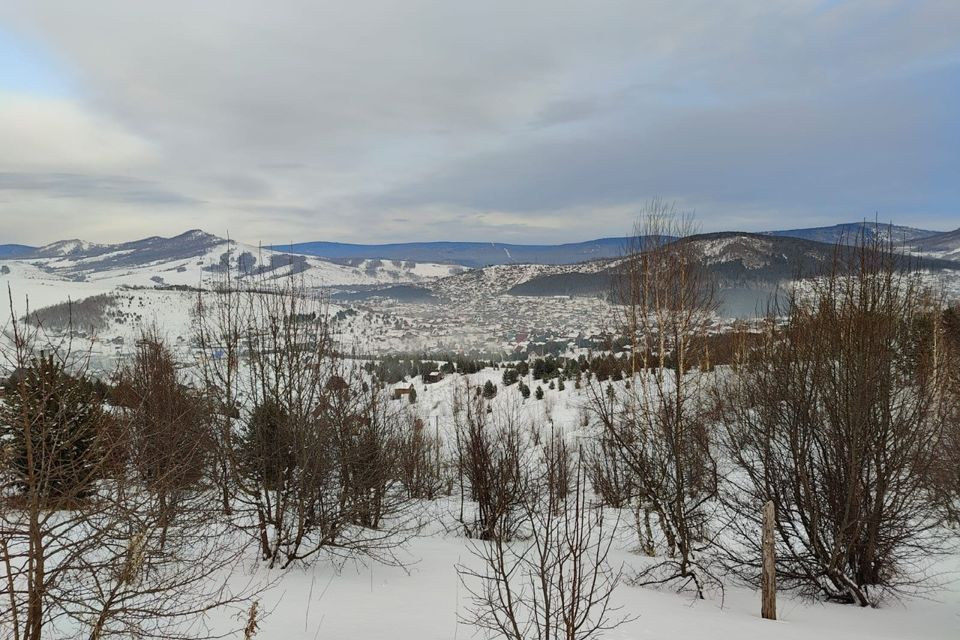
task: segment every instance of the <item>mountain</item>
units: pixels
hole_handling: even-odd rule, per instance
[[[37,250],[37,248],[25,245],[15,244],[4,244],[0,246],[0,259],[24,257],[28,256]]]
[[[353,259],[377,259],[456,264],[471,268],[493,265],[530,263],[545,264],[570,264],[604,258],[612,258],[622,255],[629,242],[628,238],[601,238],[583,242],[552,245],[526,245],[488,242],[424,242],[368,245],[331,242],[310,242],[271,246],[271,250],[321,257],[337,261]]]
[[[835,244],[841,241],[847,244],[855,242],[862,233],[867,239],[871,239],[879,235],[886,239],[892,235],[894,243],[900,245],[909,243],[918,239],[936,234],[939,232],[906,226],[866,222],[853,222],[821,227],[805,228],[764,232],[764,235],[770,235],[796,238],[831,244]]]
[[[281,280],[295,276],[302,277],[308,286],[375,285],[417,282],[458,273],[463,267],[439,264],[363,259],[337,263],[324,259],[263,249],[229,240],[198,230],[192,230],[171,238],[153,237],[116,244],[99,244],[76,240],[59,241],[39,248],[27,248],[4,258],[8,261],[15,260],[54,279],[77,281],[93,281],[120,286],[198,286],[215,281],[227,274],[234,278]]]
[[[747,287],[766,288],[797,277],[816,275],[830,265],[835,256],[836,245],[786,236],[732,232],[722,232],[690,236],[679,241],[690,245],[701,258],[723,288]],[[610,260],[605,263],[593,263],[585,268],[562,272],[539,273],[516,284],[504,291],[512,295],[543,296],[572,295],[602,295],[608,291],[617,275],[618,260]],[[960,263],[932,257],[924,257],[918,266],[933,270],[960,270]],[[469,277],[478,278],[477,274],[471,273]]]
[[[960,228],[952,231],[938,233],[922,238],[915,240],[912,244],[913,248],[924,253],[925,255],[952,260],[960,260]]]

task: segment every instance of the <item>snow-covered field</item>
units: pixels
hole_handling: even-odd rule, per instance
[[[422,533],[409,541],[400,557],[408,563],[403,567],[349,563],[339,569],[328,561],[271,575],[277,582],[261,595],[261,606],[270,612],[256,637],[277,640],[289,638],[362,638],[392,640],[424,640],[481,637],[476,630],[457,622],[471,604],[456,570],[457,564],[476,565],[479,561],[470,553],[471,542],[456,533],[454,514],[457,505],[440,501],[427,506]],[[673,638],[759,640],[773,637],[802,640],[839,639],[943,639],[960,637],[960,556],[952,555],[939,560],[934,571],[941,574],[937,583],[924,596],[893,600],[876,609],[814,602],[784,593],[778,595],[778,621],[772,622],[761,619],[759,593],[734,582],[698,601],[693,594],[621,584],[612,597],[620,613],[634,618],[605,637],[629,640]],[[588,392],[568,383],[564,392],[544,388],[544,399],[522,401],[516,387],[501,388],[493,403],[496,411],[519,411],[525,421],[543,427],[552,424],[574,438],[579,432]],[[442,436],[450,437],[453,397],[466,382],[476,387],[488,380],[499,382],[501,371],[487,370],[469,376],[449,375],[437,384],[424,385],[419,378],[412,380],[418,391],[418,402],[410,408],[432,425],[437,424]],[[626,575],[652,561],[634,552],[627,513],[623,518],[613,563],[623,563]],[[538,382],[526,380],[533,390]]]
[[[401,555],[407,566],[349,563],[339,568],[326,561],[267,575],[276,582],[260,596],[261,607],[271,613],[262,621],[257,637],[269,640],[333,638],[361,638],[373,640],[444,640],[486,637],[475,629],[458,622],[470,605],[470,598],[456,571],[456,565],[478,566],[479,562],[470,552],[471,542],[458,534],[455,525],[456,504],[439,501],[426,506],[423,531],[409,541]],[[730,580],[722,591],[710,591],[704,600],[698,600],[693,593],[620,584],[613,595],[614,606],[633,619],[603,637],[622,640],[694,639],[699,640],[765,640],[771,637],[796,640],[960,639],[960,555],[950,555],[937,560],[933,570],[940,575],[924,595],[889,601],[875,609],[810,601],[785,592],[778,593],[778,621],[761,619],[759,592]],[[493,402],[496,411],[518,409],[526,421],[546,427],[550,422],[576,438],[588,393],[568,383],[564,392],[544,388],[545,399],[522,401],[516,387],[501,389]],[[501,371],[487,370],[469,376],[449,375],[437,384],[425,385],[415,378],[419,401],[411,408],[446,435],[451,427],[453,394],[468,380],[471,385],[482,385],[487,379],[499,382]],[[635,552],[630,530],[631,515],[624,513],[611,562],[624,565],[626,577],[653,561]],[[213,617],[210,622],[215,628],[230,621]],[[527,380],[533,390],[538,382]]]
[[[289,569],[261,598],[261,605],[272,613],[263,620],[257,638],[272,640],[298,639],[441,640],[482,638],[475,629],[457,623],[470,601],[455,569],[455,564],[477,562],[470,554],[467,540],[443,533],[414,538],[407,546],[407,558],[414,563],[406,567],[348,564],[338,572],[330,563],[319,563],[307,569]],[[955,586],[937,590],[926,599],[911,599],[872,609],[805,601],[782,593],[778,595],[778,621],[770,621],[760,618],[760,594],[744,587],[727,586],[724,595],[713,594],[699,601],[690,594],[620,584],[612,598],[622,613],[636,618],[603,637],[624,640],[766,640],[771,638],[797,640],[892,640],[955,639],[960,637],[960,595]],[[642,558],[626,549],[619,549],[614,560],[630,566],[641,566]],[[959,568],[954,557],[951,569]]]
[[[424,506],[423,529],[400,551],[404,566],[349,562],[341,567],[323,559],[309,566],[268,573],[258,565],[253,551],[232,579],[244,582],[254,575],[270,584],[260,596],[261,609],[269,612],[255,637],[276,640],[291,638],[355,638],[417,640],[484,637],[459,621],[469,605],[469,597],[456,571],[457,564],[476,564],[470,541],[459,535],[453,517],[455,505],[440,501]],[[612,600],[631,620],[605,636],[625,640],[672,638],[757,640],[776,637],[800,640],[843,639],[960,639],[960,553],[936,559],[930,571],[937,576],[925,594],[887,601],[877,610],[807,601],[785,592],[778,595],[778,622],[760,619],[759,593],[732,581],[698,601],[692,593],[637,587],[626,582],[618,586]],[[9,272],[0,275],[0,285],[11,289],[12,309],[6,293],[0,308],[0,329],[25,312],[28,299],[32,309],[107,293],[115,294],[114,306],[131,320],[112,324],[95,338],[91,351],[102,357],[122,358],[141,330],[156,327],[171,344],[182,344],[182,354],[189,352],[196,292],[155,289],[157,275],[166,284],[196,285],[211,275],[205,268],[217,262],[222,252],[213,248],[202,257],[132,269],[98,270],[78,279],[83,261],[70,261],[69,253],[36,264],[25,260],[0,260]],[[583,434],[588,393],[568,381],[563,392],[527,378],[531,390],[542,384],[545,398],[523,400],[515,387],[501,388],[493,403],[495,411],[511,411],[543,429],[553,426],[574,439]],[[379,283],[449,276],[450,265],[344,265],[308,258],[308,285]],[[500,383],[501,370],[486,370],[470,376],[449,375],[436,385],[414,379],[419,399],[414,406],[401,399],[398,406],[414,412],[449,441],[452,434],[454,396],[466,382],[478,387],[488,380]],[[531,266],[505,266],[439,281],[439,290],[461,281],[475,281],[476,288],[504,289],[540,271]],[[625,514],[613,560],[624,565],[626,577],[651,561],[637,553],[629,531],[630,515]],[[370,329],[382,320],[360,314],[348,316],[337,329],[342,339],[360,342],[377,339]],[[242,625],[218,611],[207,622],[214,631]],[[960,279],[938,275],[947,291],[960,297]],[[272,274],[281,280],[292,275],[280,269]],[[332,315],[342,309],[331,305]]]

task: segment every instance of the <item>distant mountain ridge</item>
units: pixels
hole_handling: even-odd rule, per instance
[[[719,232],[685,237],[681,242],[690,244],[722,286],[768,286],[796,278],[817,275],[830,265],[835,256],[838,245],[788,236],[734,232]],[[588,269],[572,272],[555,271],[550,273],[542,273],[518,283],[504,292],[513,295],[540,296],[573,295],[600,295],[609,291],[617,275],[617,260],[612,260],[604,267],[599,269],[595,263]],[[905,256],[905,260],[916,261],[916,266],[936,271],[949,270],[960,270],[960,262],[934,257]]]
[[[117,244],[100,244],[75,239],[59,241],[38,248],[28,247],[0,255],[0,260],[8,261],[7,270],[19,263],[60,280],[112,282],[119,285],[152,287],[177,286],[197,287],[228,275],[232,278],[281,280],[300,275],[312,286],[357,285],[377,285],[416,282],[449,275],[463,269],[459,266],[376,260],[353,260],[342,263],[304,255],[273,251],[223,238],[195,229],[170,238],[156,236]]]
[[[455,265],[468,268],[516,264],[565,265],[618,258],[626,254],[632,240],[626,237],[605,237],[579,242],[556,244],[518,244],[495,242],[419,242],[376,244],[356,244],[324,241],[269,245],[251,252],[314,257],[350,267],[366,267],[373,261],[385,261]],[[39,247],[16,244],[0,245],[0,259],[75,259],[97,269],[130,267],[152,261],[199,256],[217,247],[241,246],[196,228],[171,238],[154,237],[116,244],[101,244],[79,240],[63,240]],[[869,239],[879,236],[892,238],[894,243],[935,258],[960,260],[960,230],[941,232],[907,226],[867,222],[855,222],[826,226],[751,233],[731,232],[743,237],[795,239],[833,245],[839,242],[850,243],[862,235]],[[701,234],[701,238],[718,234]],[[254,245],[243,245],[247,251]]]
[[[501,242],[409,242],[378,244],[357,244],[323,241],[265,245],[263,250],[322,258],[343,264],[352,265],[364,260],[395,260],[427,263],[452,264],[473,268],[504,264],[569,264],[619,257],[626,253],[631,241],[628,237],[606,237],[559,244],[516,244]],[[849,245],[862,233],[869,239],[875,235],[892,236],[895,243],[938,254],[960,252],[960,240],[951,240],[950,233],[908,226],[868,222],[849,222],[830,226],[778,230],[758,232],[754,235],[786,237],[832,244],[843,241]],[[13,244],[0,245],[0,258],[48,258],[82,254],[87,256],[128,249],[137,253],[167,250],[163,246],[165,240],[175,241],[186,252],[203,250],[206,243],[217,242],[226,245],[227,241],[199,230],[195,229],[171,238],[150,238],[116,244],[100,244],[78,240],[63,240],[41,247]]]
[[[930,236],[918,239],[911,243],[913,248],[928,255],[951,260],[960,260],[960,228],[952,231],[940,233]]]
[[[797,238],[830,244],[835,244],[842,241],[846,244],[851,244],[857,241],[861,235],[867,239],[874,239],[877,235],[889,240],[891,236],[895,244],[906,244],[918,239],[936,235],[942,232],[906,226],[880,223],[876,222],[855,222],[827,226],[763,232],[763,235],[770,235]]]
[[[0,246],[0,259],[19,258],[29,256],[38,249],[35,247],[18,244],[4,244]]]
[[[456,264],[470,268],[506,264],[568,264],[623,255],[630,242],[628,238],[609,237],[581,242],[549,245],[516,244],[493,242],[423,242],[380,244],[354,244],[334,242],[309,242],[286,245],[271,245],[271,249],[275,250],[321,257],[337,261],[361,258]]]

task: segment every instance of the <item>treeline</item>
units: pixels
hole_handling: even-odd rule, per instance
[[[444,374],[471,374],[476,373],[486,368],[498,368],[500,363],[492,359],[474,358],[457,354],[438,354],[404,355],[389,355],[365,362],[362,366],[366,372],[385,384],[393,384],[438,371]]]
[[[116,304],[116,296],[109,294],[99,294],[75,302],[71,301],[56,304],[36,310],[30,311],[21,321],[37,326],[41,326],[48,330],[58,332],[73,330],[80,332],[93,333],[107,328],[109,319],[109,313]]]
[[[621,346],[614,351],[580,354],[576,358],[557,355],[536,356],[532,354],[522,360],[506,360],[495,358],[472,357],[459,354],[398,354],[379,357],[364,364],[364,370],[385,384],[394,384],[437,371],[446,374],[473,374],[485,369],[509,369],[516,372],[503,374],[515,382],[517,378],[532,375],[534,379],[548,381],[555,378],[575,379],[589,372],[601,381],[619,381],[632,374],[660,364],[660,354],[652,349],[633,355],[629,348],[629,339],[621,338],[616,342]],[[734,360],[741,342],[757,340],[755,334],[730,332],[705,335],[701,354],[691,366],[710,368],[720,365],[730,365]],[[672,352],[664,351],[663,366],[671,370],[677,364]]]

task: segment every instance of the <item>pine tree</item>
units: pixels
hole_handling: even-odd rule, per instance
[[[538,385],[535,392],[535,396],[537,400],[542,400],[544,396],[544,392],[542,386]]]
[[[268,399],[254,408],[250,419],[241,434],[242,463],[247,473],[261,480],[265,486],[273,488],[281,484],[284,472],[293,470],[293,453],[290,448],[287,425],[287,413],[276,401]]]
[[[65,366],[51,358],[34,358],[28,366],[9,378],[5,386],[5,404],[0,404],[0,440],[6,443],[10,450],[9,465],[16,477],[16,484],[23,490],[27,489],[32,474],[34,488],[47,498],[83,498],[89,495],[93,485],[104,470],[104,456],[100,450],[99,438],[108,421],[95,385],[84,377],[75,377],[66,372]]]
[[[484,398],[489,400],[494,398],[497,394],[497,388],[495,384],[491,381],[487,380],[483,386],[483,390],[482,394]]]

